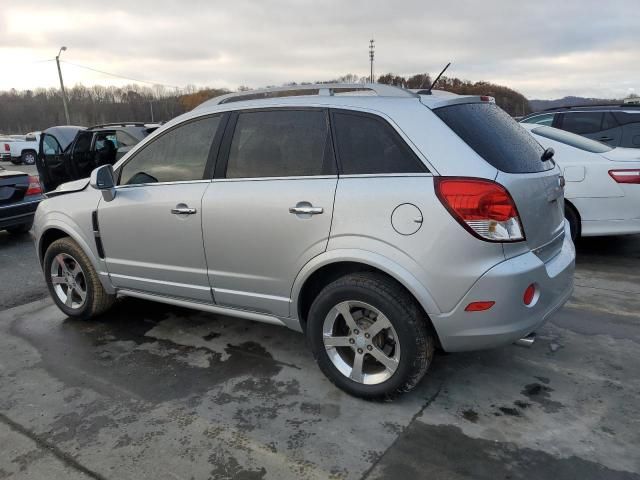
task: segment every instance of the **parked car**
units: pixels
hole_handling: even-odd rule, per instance
[[[64,126],[52,127],[44,131],[41,140],[38,170],[46,191],[52,190],[62,183],[88,177],[93,169],[100,165],[113,164],[118,160],[136,144],[159,126],[158,124],[148,124],[133,122],[125,122],[97,125],[89,128],[73,126]]]
[[[451,352],[504,346],[532,333],[566,302],[572,291],[575,253],[564,217],[560,170],[534,139],[488,97],[416,93],[389,85],[335,85],[295,86],[311,95],[285,97],[287,88],[218,97],[169,122],[130,150],[117,164],[97,167],[90,179],[60,186],[38,208],[34,229],[36,246],[50,293],[61,311],[72,317],[91,318],[109,309],[117,295],[136,297],[274,324],[305,332],[319,367],[337,386],[354,395],[369,398],[388,397],[412,389],[426,372],[436,348]],[[360,95],[364,89],[378,95]]]
[[[35,164],[37,156],[40,132],[32,132],[25,135],[14,135],[0,139],[1,152],[0,157],[3,160],[10,160],[14,165],[22,164],[31,165]]]
[[[584,136],[607,144],[613,147],[640,148],[640,105],[628,103],[621,105],[599,105],[555,108],[527,115],[519,122],[550,126]]]
[[[613,148],[603,143],[551,127],[533,124],[522,124],[543,147],[552,147],[555,152],[554,158],[563,172],[565,180],[565,215],[571,227],[572,237],[630,234],[640,233],[640,149]]]
[[[38,204],[43,198],[40,184],[37,176],[33,176],[23,172],[17,171],[8,171],[4,167],[0,167],[0,230],[6,230],[12,233],[23,233],[29,231],[32,225],[35,212]]]

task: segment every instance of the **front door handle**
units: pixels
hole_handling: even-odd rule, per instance
[[[298,206],[294,207],[290,207],[289,212],[293,214],[302,214],[311,215],[322,214],[325,210],[321,207],[305,206]]]
[[[615,140],[611,137],[605,136],[600,137],[600,140],[603,141],[610,141]]]
[[[180,205],[175,206],[177,207],[171,209],[171,213],[177,215],[189,215],[197,213],[197,209],[188,207],[182,204]]]

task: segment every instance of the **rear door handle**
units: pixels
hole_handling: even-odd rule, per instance
[[[188,215],[197,213],[197,209],[184,206],[175,206],[177,207],[171,209],[171,213],[177,215]]]
[[[289,212],[293,214],[306,214],[311,215],[322,214],[324,211],[322,207],[304,206],[298,206],[294,207],[290,207]]]

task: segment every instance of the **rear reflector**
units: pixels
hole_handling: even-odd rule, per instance
[[[499,242],[512,242],[521,241],[525,238],[519,215],[513,199],[503,186],[495,182],[483,179],[455,177],[434,177],[434,183],[437,196],[450,213],[461,225],[478,238],[488,241]]]
[[[484,311],[489,309],[496,303],[493,301],[480,301],[476,302],[472,302],[466,306],[465,311],[473,312]]]
[[[611,170],[607,173],[618,183],[631,184],[640,184],[640,170],[636,169],[624,169],[620,170]]]
[[[31,175],[28,177],[29,181],[29,185],[27,190],[25,194],[26,196],[40,194],[42,193],[42,189],[39,181],[39,177],[37,176],[31,176]]]
[[[536,290],[535,284],[530,284],[525,291],[523,297],[523,301],[525,305],[530,306],[533,301],[535,296]]]

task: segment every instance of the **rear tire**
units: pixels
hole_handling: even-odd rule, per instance
[[[116,296],[109,294],[105,291],[91,262],[85,253],[75,241],[67,236],[53,242],[45,252],[43,268],[48,289],[57,306],[68,316],[84,319],[88,319],[99,315],[109,309],[114,303]]]
[[[32,226],[32,222],[28,223],[19,225],[6,228],[7,231],[11,234],[24,234],[29,232]]]
[[[570,226],[571,238],[574,243],[579,239],[581,232],[581,224],[579,216],[577,212],[574,207],[567,203],[565,203],[565,217],[568,222]]]
[[[425,314],[412,296],[398,283],[382,274],[370,272],[364,272],[347,275],[329,284],[318,294],[309,311],[306,334],[316,361],[324,374],[339,388],[352,395],[367,399],[390,399],[401,393],[411,391],[425,374],[432,360],[435,348],[435,338]]]
[[[23,164],[28,165],[34,165],[36,162],[36,152],[31,150],[27,151],[24,151],[21,156],[21,160]]]

